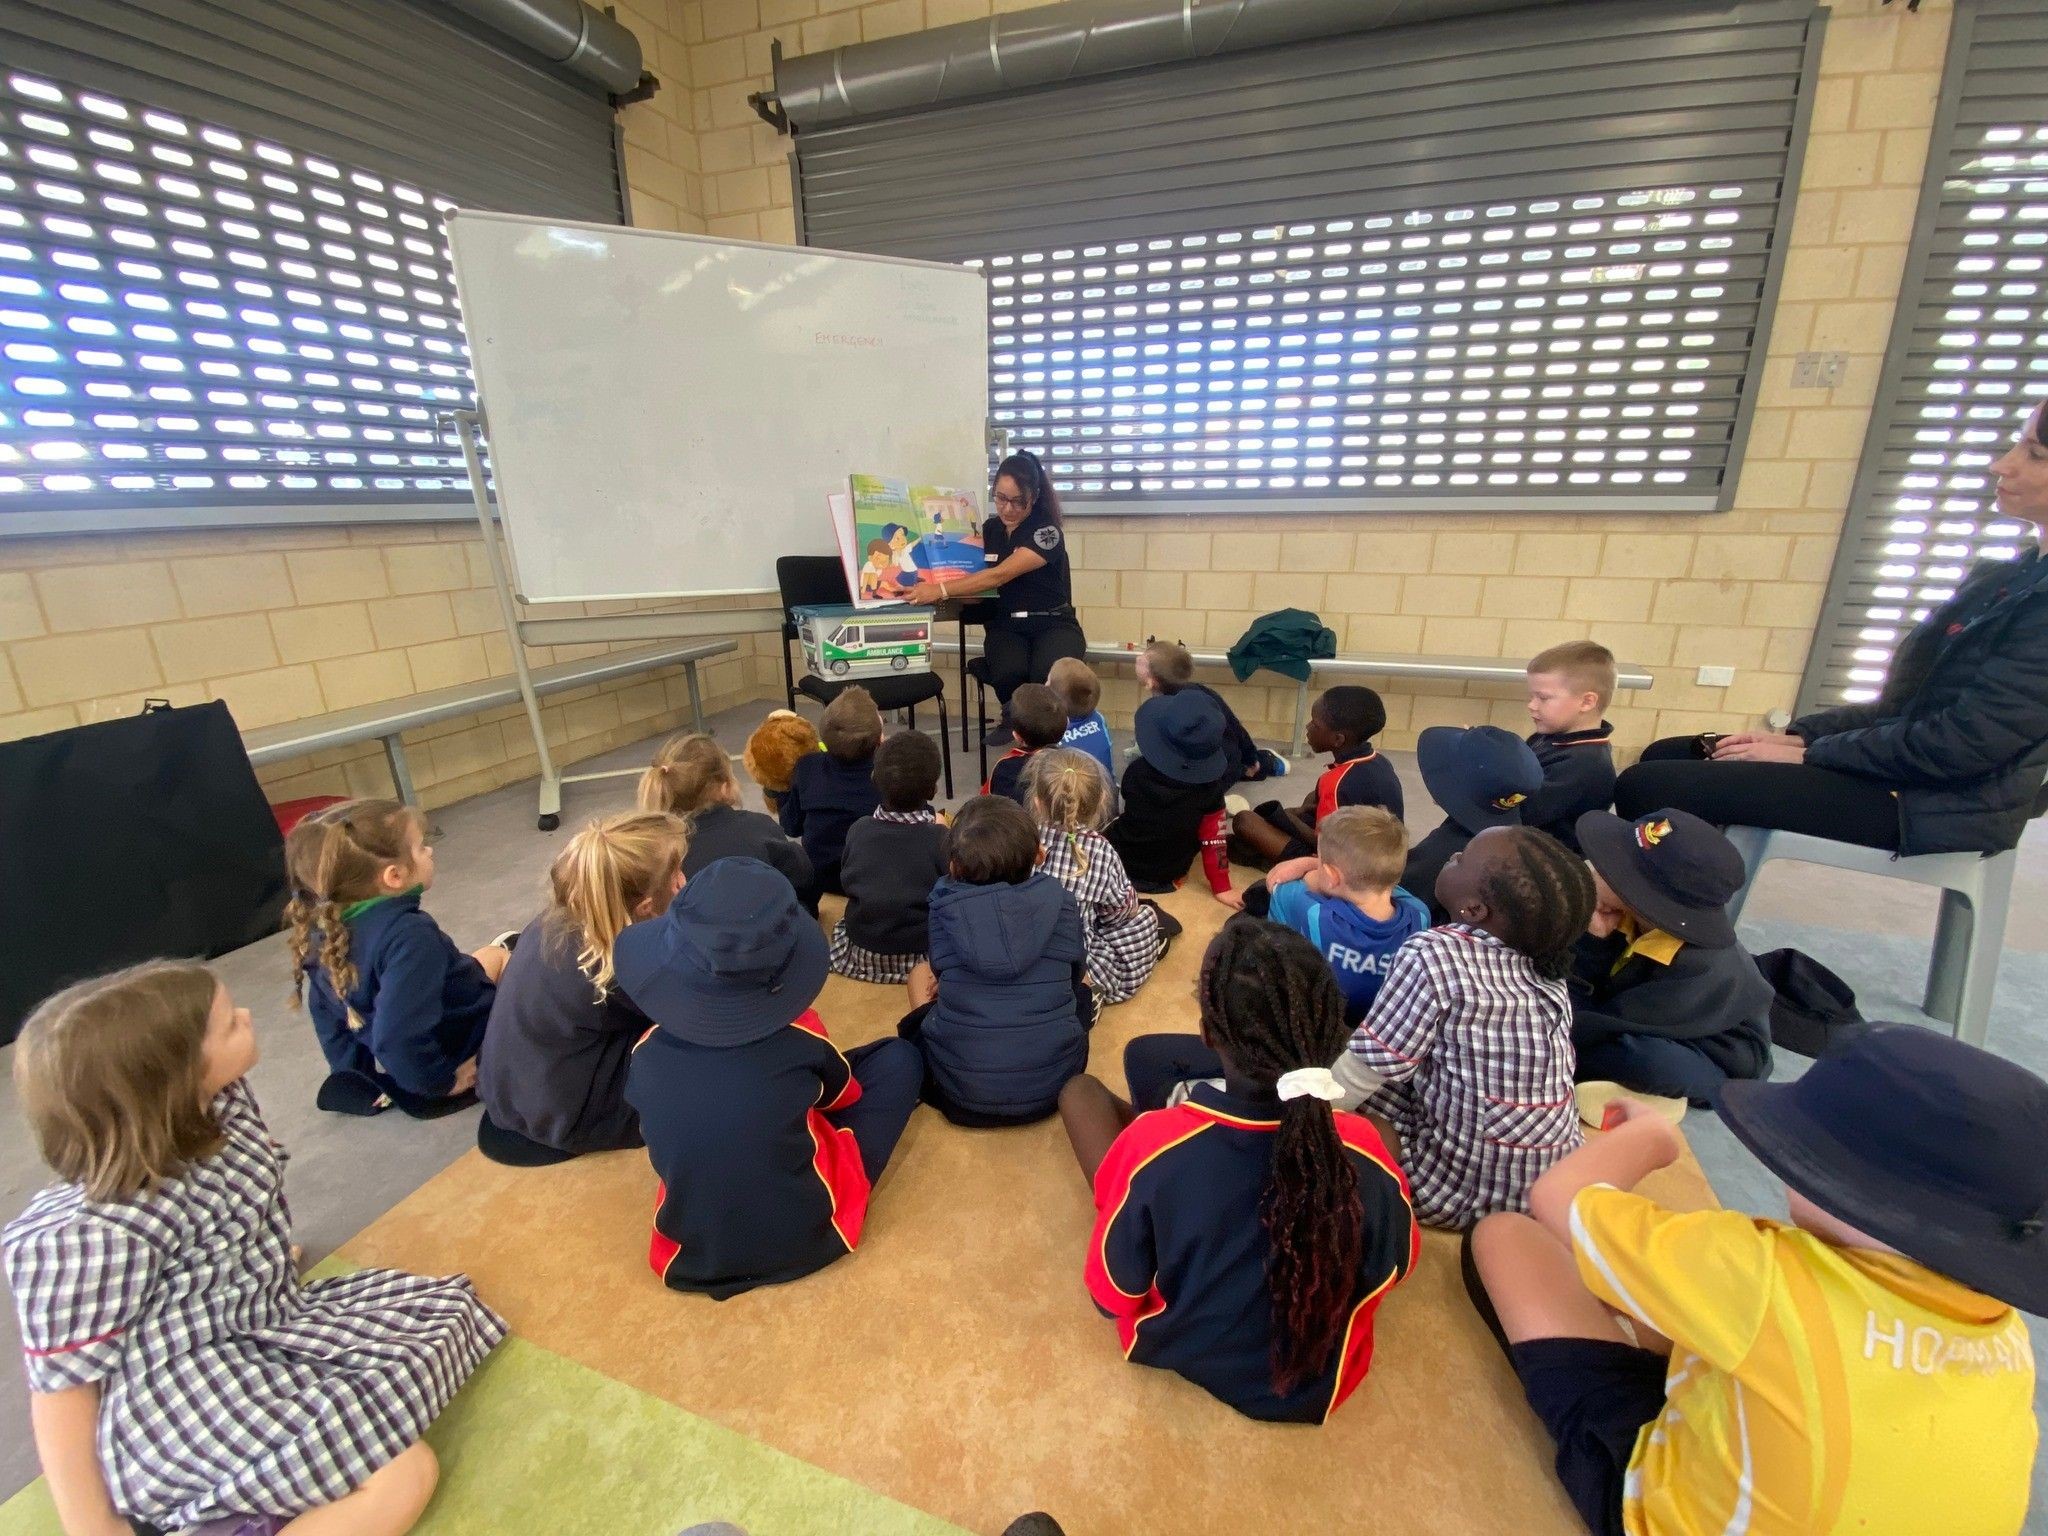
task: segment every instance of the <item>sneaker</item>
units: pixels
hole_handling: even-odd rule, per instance
[[[1609,1081],[1590,1081],[1577,1084],[1575,1095],[1579,1116],[1583,1124],[1594,1129],[1604,1129],[1603,1123],[1610,1106],[1624,1098],[1649,1105],[1663,1118],[1674,1125],[1682,1121],[1687,1111],[1687,1100],[1681,1097],[1666,1097],[1627,1089],[1623,1085]]]
[[[520,934],[521,930],[514,929],[503,932],[490,941],[491,946],[505,949],[509,952],[513,950]]]
[[[324,1111],[362,1117],[374,1116],[391,1107],[393,1101],[373,1079],[353,1071],[332,1073],[322,1084],[316,1095],[316,1107]]]
[[[1227,794],[1224,798],[1224,808],[1227,814],[1234,816],[1247,812],[1251,809],[1249,801],[1243,795],[1233,794]]]
[[[1271,777],[1285,777],[1291,772],[1291,763],[1286,757],[1267,749],[1260,749],[1260,756],[1266,768],[1266,776]]]
[[[991,749],[1006,748],[1014,744],[1014,735],[1008,724],[998,723],[983,737],[983,745]]]

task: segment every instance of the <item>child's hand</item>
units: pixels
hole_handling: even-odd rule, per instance
[[[1684,1146],[1679,1132],[1654,1106],[1627,1095],[1621,1095],[1610,1101],[1604,1112],[1601,1129],[1608,1134],[1626,1129],[1631,1140],[1643,1143],[1650,1169],[1662,1168],[1677,1160]]]
[[[453,1097],[469,1092],[475,1088],[478,1076],[477,1059],[473,1057],[459,1065],[455,1072],[453,1082],[448,1096]]]
[[[1232,910],[1240,911],[1244,910],[1244,899],[1243,894],[1239,889],[1232,888],[1216,893],[1216,900],[1223,905]]]
[[[920,961],[912,970],[907,980],[907,988],[912,1008],[921,1007],[936,1001],[938,993],[938,985],[935,972],[928,962]]]
[[[1605,938],[1617,930],[1625,914],[1619,907],[1596,904],[1588,922],[1587,931],[1594,938]]]

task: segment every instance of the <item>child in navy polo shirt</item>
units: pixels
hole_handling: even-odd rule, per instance
[[[1022,780],[1025,768],[1036,753],[1059,744],[1069,722],[1066,709],[1052,689],[1042,684],[1021,684],[1013,694],[1008,709],[1008,718],[1015,744],[994,765],[988,781],[982,786],[982,793],[999,795],[1024,804]]]
[[[1376,805],[1386,807],[1398,820],[1404,813],[1402,786],[1395,768],[1373,748],[1373,738],[1386,727],[1385,705],[1375,690],[1360,685],[1341,685],[1325,690],[1312,707],[1305,734],[1312,752],[1331,755],[1332,765],[1319,776],[1313,794],[1298,808],[1287,808],[1275,800],[1238,813],[1233,819],[1234,857],[1241,850],[1248,861],[1266,866],[1282,861],[1314,856],[1316,825],[1320,818],[1341,805]]]
[[[820,890],[844,895],[839,873],[847,834],[854,822],[872,813],[881,801],[872,781],[872,762],[883,735],[882,720],[870,694],[858,685],[846,688],[824,709],[818,729],[824,751],[804,754],[794,765],[790,786],[778,805],[778,819],[784,832],[801,840]]]
[[[659,1186],[648,1263],[670,1288],[722,1298],[812,1273],[858,1246],[870,1195],[916,1105],[923,1067],[913,1046],[890,1038],[841,1054],[812,1007],[829,971],[826,939],[781,874],[751,857],[718,860],[685,886],[665,914],[623,929],[613,945],[617,982],[653,1025],[635,1049],[625,1092],[638,1117]]]
[[[1613,728],[1603,717],[1618,684],[1615,658],[1608,648],[1593,641],[1575,641],[1551,646],[1528,662],[1528,714],[1536,729],[1526,739],[1543,770],[1543,786],[1519,807],[1523,824],[1548,832],[1576,851],[1578,818],[1590,811],[1605,811],[1613,802],[1616,774],[1610,742]]]
[[[1373,1002],[1395,953],[1408,939],[1432,926],[1427,904],[1398,886],[1409,845],[1404,825],[1382,806],[1346,806],[1331,812],[1318,823],[1317,853],[1309,858],[1285,861],[1242,894],[1243,908],[1302,934],[1325,956],[1346,999],[1346,1021],[1355,1025]]]
[[[1091,1076],[1077,1076],[1060,1095],[1061,1117],[1095,1200],[1097,1214],[1084,1281],[1099,1309],[1114,1321],[1127,1360],[1176,1372],[1251,1418],[1321,1424],[1360,1385],[1372,1361],[1375,1310],[1387,1290],[1413,1270],[1421,1243],[1405,1179],[1370,1121],[1334,1108],[1343,1092],[1326,1066],[1346,1040],[1341,996],[1321,956],[1298,934],[1241,915],[1230,918],[1204,957],[1197,986],[1202,1037],[1155,1037],[1205,1053],[1222,1084],[1197,1083],[1177,1106],[1141,1114]]]
[[[1045,683],[1061,701],[1068,722],[1058,745],[1085,752],[1101,765],[1111,785],[1115,783],[1116,769],[1111,737],[1106,721],[1099,708],[1100,684],[1098,677],[1085,661],[1073,658],[1061,658],[1053,663]]]

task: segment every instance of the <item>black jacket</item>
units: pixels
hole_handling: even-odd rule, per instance
[[[1201,683],[1191,683],[1177,691],[1197,692],[1206,696],[1219,708],[1225,723],[1224,750],[1228,766],[1224,778],[1225,784],[1235,784],[1260,763],[1260,748],[1218,691]]]
[[[486,1111],[498,1126],[572,1155],[641,1146],[637,1115],[623,1097],[632,1047],[652,1024],[616,987],[601,1001],[577,962],[578,940],[571,925],[549,922],[544,914],[524,929],[497,986],[479,1062],[478,1090]]]
[[[1981,561],[1965,578],[1954,596],[1914,629],[1900,645],[1878,700],[1809,714],[1794,722],[1791,730],[1809,743],[1806,762],[1878,782],[1897,792],[1902,855],[1957,851],[1998,852],[2014,848],[2031,815],[2048,766],[2048,563],[2032,552],[2019,561]]]
[[[1559,839],[1574,852],[1580,851],[1575,824],[1584,812],[1611,808],[1617,776],[1610,741],[1612,726],[1603,720],[1597,728],[1579,732],[1533,733],[1525,739],[1543,769],[1543,786],[1519,807],[1523,825],[1538,828]]]
[[[1141,887],[1169,885],[1185,876],[1201,845],[1201,823],[1208,814],[1222,810],[1226,781],[1194,786],[1171,779],[1140,757],[1127,765],[1122,782],[1122,811],[1104,833],[1121,858],[1130,879]]]
[[[1582,937],[1575,952],[1572,988],[1574,1044],[1579,1048],[1620,1035],[1632,1034],[1684,1041],[1694,1046],[1732,1080],[1767,1077],[1771,1067],[1769,1018],[1775,991],[1740,944],[1718,949],[1685,943],[1667,964],[1640,955],[1613,969],[1629,941],[1617,932],[1604,938]]]
[[[690,841],[682,868],[686,878],[693,878],[712,862],[725,857],[751,857],[761,860],[785,875],[802,898],[809,892],[814,898],[815,874],[802,845],[785,835],[776,819],[765,814],[716,803],[698,810],[690,819]]]
[[[778,810],[780,826],[788,835],[799,838],[819,880],[831,888],[837,888],[837,868],[843,856],[846,835],[853,823],[877,809],[881,800],[871,781],[872,759],[847,763],[825,752],[807,753],[796,763],[788,790],[782,796]]]
[[[847,836],[841,879],[847,898],[844,920],[849,941],[877,954],[922,956],[928,952],[928,915],[932,887],[948,873],[945,849],[949,830],[936,820],[917,823],[878,820],[872,816],[855,822]]]

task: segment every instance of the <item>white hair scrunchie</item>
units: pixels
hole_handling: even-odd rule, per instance
[[[1332,1104],[1345,1098],[1345,1091],[1328,1068],[1307,1068],[1290,1071],[1280,1076],[1276,1085],[1278,1097],[1283,1101],[1309,1096]]]

